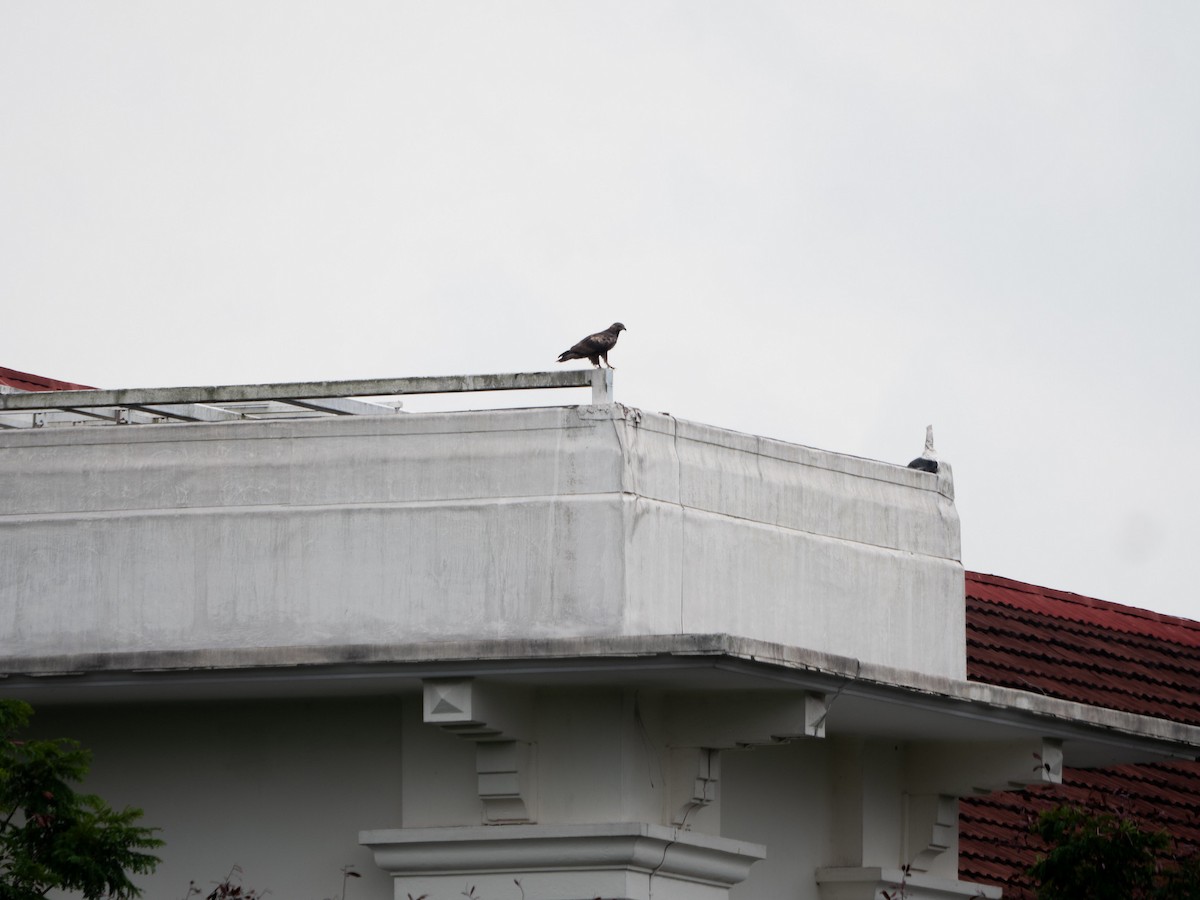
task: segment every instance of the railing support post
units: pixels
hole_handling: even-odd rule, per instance
[[[607,405],[613,403],[613,377],[611,368],[596,368],[591,371],[592,405]]]

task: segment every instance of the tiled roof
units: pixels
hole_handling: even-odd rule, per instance
[[[959,876],[961,880],[1002,886],[1006,900],[1035,900],[1036,894],[1026,872],[1041,848],[1028,829],[1039,812],[1066,802],[1098,810],[1106,810],[1135,819],[1145,830],[1167,829],[1173,836],[1177,852],[1184,856],[1200,851],[1200,762],[1177,761],[1123,766],[1093,770],[1064,769],[1063,784],[961,799],[959,810]]]
[[[1200,622],[1155,613],[991,576],[967,573],[967,679],[1015,688],[1094,705],[1200,726]]]
[[[0,385],[23,391],[83,390],[94,389],[89,386],[54,379],[6,368],[0,366]]]
[[[967,679],[1200,726],[1200,623],[988,575],[966,573]],[[1028,829],[1037,812],[1066,801],[1111,810],[1134,818],[1150,829],[1168,828],[1182,852],[1200,848],[1200,762],[1178,761],[1090,770],[1064,769],[1063,783],[960,800],[960,878],[1004,887],[1006,899],[1032,900],[1034,892],[1024,873],[1038,852]]]

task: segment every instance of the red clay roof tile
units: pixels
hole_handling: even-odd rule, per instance
[[[22,372],[4,367],[0,367],[0,385],[10,387],[24,391],[81,390],[88,390],[95,389],[89,386]]]

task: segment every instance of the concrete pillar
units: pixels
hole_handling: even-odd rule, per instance
[[[834,759],[833,864],[817,869],[816,878],[820,900],[879,900],[882,896],[911,900],[957,900],[961,898],[999,898],[1000,889],[957,880],[957,799],[948,789],[947,772],[951,772],[962,753],[943,759],[952,748],[931,744],[905,744],[890,740],[839,739]],[[939,766],[930,766],[935,750],[943,751]]]

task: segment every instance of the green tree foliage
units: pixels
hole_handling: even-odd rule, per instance
[[[143,812],[138,809],[113,810],[97,796],[77,793],[70,785],[81,782],[90,767],[90,753],[71,740],[19,740],[18,735],[27,725],[33,709],[21,701],[0,700],[0,900],[39,900],[52,890],[81,893],[85,900],[128,900],[141,894],[129,875],[153,871],[159,859],[147,852],[161,845],[153,830],[136,824]]]
[[[1200,900],[1200,856],[1180,857],[1171,836],[1165,831],[1150,831],[1142,828],[1132,819],[1106,811],[1095,812],[1070,804],[1042,812],[1032,829],[1048,849],[1028,871],[1038,886],[1038,900]]]

